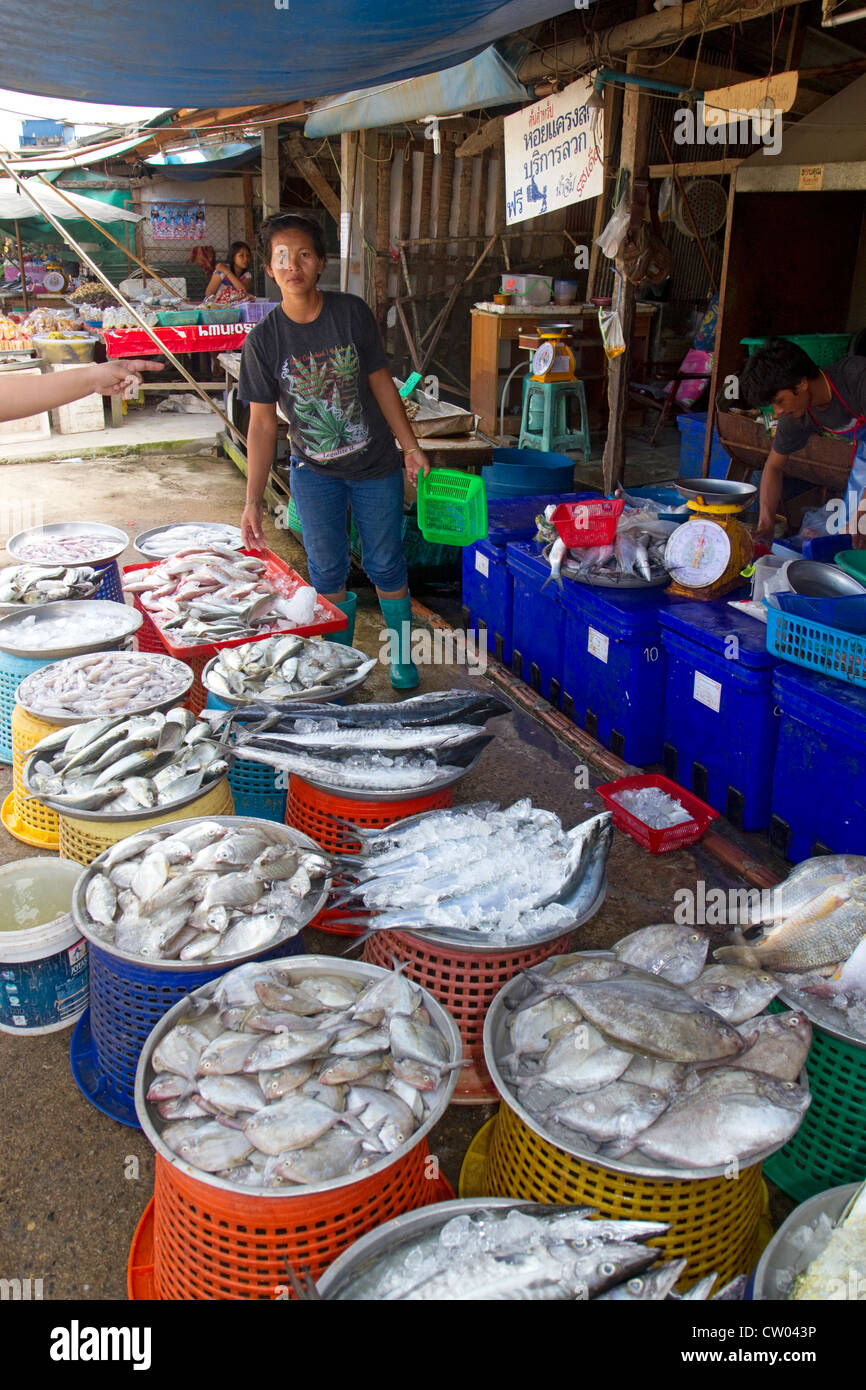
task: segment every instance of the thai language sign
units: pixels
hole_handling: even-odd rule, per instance
[[[603,190],[603,111],[588,104],[593,89],[591,77],[572,82],[566,89],[504,118],[504,139],[507,224],[513,224],[600,194]]]

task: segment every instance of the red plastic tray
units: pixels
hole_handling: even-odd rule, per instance
[[[672,780],[656,773],[626,777],[599,786],[595,788],[607,807],[613,812],[613,824],[653,855],[687,847],[700,839],[711,822],[720,815],[717,811]],[[613,794],[628,790],[636,790],[646,787],[656,787],[679,801],[692,817],[691,821],[664,828],[651,828],[613,799]]]
[[[194,645],[175,645],[155,621],[153,616],[139,600],[139,595],[132,594],[137,609],[146,615],[170,656],[190,663],[190,659],[203,658],[208,659],[221,650],[278,635],[290,634],[304,637],[331,634],[344,630],[348,624],[347,616],[327,600],[319,596],[319,603],[325,607],[330,615],[328,620],[297,627],[284,624],[262,632],[252,632],[224,641]],[[298,587],[306,582],[285,562],[268,550],[260,552],[242,550],[237,554],[264,558],[266,562],[265,574],[285,597],[290,597]],[[161,561],[123,567],[123,576],[156,567]]]
[[[613,543],[616,534],[617,524],[625,505],[624,499],[600,499],[583,502],[563,503],[557,506],[550,519],[568,548],[583,548]]]

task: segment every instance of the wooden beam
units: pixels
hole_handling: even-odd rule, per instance
[[[448,237],[450,229],[450,219],[453,199],[454,181],[454,143],[449,132],[442,130],[439,178],[439,191],[437,221],[437,238]]]
[[[401,181],[398,220],[398,239],[404,239],[409,237],[411,229],[412,187],[414,156],[413,158],[414,143],[408,137],[397,142],[397,149],[400,155]]]
[[[728,193],[723,255],[720,277],[719,299],[713,348],[711,377],[707,410],[706,429],[702,465],[702,476],[708,476],[716,410],[716,398],[718,391],[719,363],[719,349],[723,326],[728,277],[736,185],[736,171],[730,177]]]
[[[360,193],[360,217],[361,241],[360,248],[362,295],[372,307],[375,303],[374,268],[373,264],[376,244],[378,205],[378,137],[375,131],[364,130],[359,133],[359,161],[356,191]]]
[[[383,336],[386,325],[388,275],[390,264],[390,202],[392,167],[393,142],[389,136],[379,135],[378,140],[377,187],[376,256],[374,267],[374,312]]]
[[[734,173],[742,162],[742,157],[716,160],[701,160],[679,164],[659,164],[649,165],[650,178],[661,179],[673,177],[675,171],[681,177],[689,178],[702,176],[713,177],[726,176]]]
[[[496,116],[487,122],[476,131],[465,139],[455,150],[455,158],[466,158],[476,156],[492,146],[503,143],[504,135],[503,116]]]
[[[696,67],[691,59],[673,56],[656,67],[652,67],[650,75],[674,83],[682,83],[684,91],[693,88],[704,91],[710,90],[740,82],[754,81],[761,77],[761,73],[750,73],[707,62],[699,62]],[[792,109],[793,114],[808,114],[819,106],[827,99],[826,94],[810,91],[800,85]],[[801,71],[800,75],[801,83],[804,75]]]
[[[355,190],[357,169],[359,157],[359,137],[357,132],[343,132],[341,136],[341,210],[340,225],[341,259],[340,290],[345,293],[348,288],[352,253],[352,242],[355,224]]]
[[[245,238],[251,248],[255,246],[255,239],[252,202],[253,197],[252,182],[252,176],[249,170],[244,170],[242,176],[245,228]]]
[[[327,180],[306,149],[303,137],[296,132],[289,137],[288,146],[289,155],[298,170],[328,212],[339,225],[341,209],[340,197]]]
[[[276,125],[264,128],[262,136],[262,179],[261,183],[262,191],[263,217],[265,219],[279,212],[280,206],[279,142]]]

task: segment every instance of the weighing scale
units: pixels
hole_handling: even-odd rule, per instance
[[[713,600],[742,585],[742,572],[753,560],[753,544],[751,536],[737,517],[748,505],[758,489],[753,485],[730,480],[687,478],[677,484],[678,490],[687,500],[687,506],[695,515],[676,529],[669,538],[665,553],[665,566],[673,580],[669,591],[692,599]]]
[[[576,381],[575,359],[568,342],[568,337],[573,326],[567,323],[559,323],[539,327],[536,331],[536,337],[542,341],[532,356],[530,380],[543,383],[554,382]]]

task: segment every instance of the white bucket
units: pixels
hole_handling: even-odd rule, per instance
[[[0,868],[0,1031],[8,1033],[45,1034],[73,1026],[88,1005],[89,980],[87,944],[69,914],[74,886],[82,871],[81,866],[70,861],[34,857],[15,861]]]

